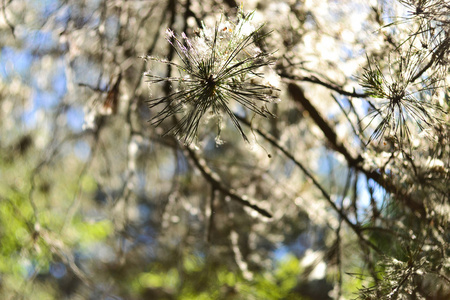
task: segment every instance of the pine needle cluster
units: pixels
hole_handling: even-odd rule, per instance
[[[376,100],[374,104],[370,103],[373,110],[369,115],[371,120],[368,126],[376,119],[381,120],[374,130],[368,142],[375,140],[387,135],[396,139],[401,147],[404,142],[409,144],[413,133],[412,128],[425,133],[430,133],[434,127],[442,121],[442,103],[437,103],[435,96],[439,90],[448,88],[447,84],[450,64],[450,0],[399,0],[408,10],[408,16],[401,21],[396,22],[386,25],[391,27],[405,22],[410,24],[406,39],[396,43],[396,47],[389,55],[389,61],[385,66],[381,67],[379,62],[369,61],[360,80],[366,94]]]
[[[233,109],[245,108],[260,116],[266,117],[273,116],[267,108],[266,104],[276,99],[276,88],[262,82],[263,76],[262,68],[274,63],[271,54],[263,51],[257,46],[266,35],[261,33],[262,26],[254,27],[251,22],[252,14],[245,15],[241,12],[236,23],[228,21],[216,23],[213,29],[203,26],[198,35],[192,39],[183,34],[178,37],[170,28],[166,32],[166,39],[174,49],[179,59],[180,63],[147,56],[148,60],[159,62],[175,67],[179,71],[180,77],[164,77],[156,75],[149,71],[144,74],[150,84],[161,83],[176,84],[176,90],[168,95],[148,101],[149,108],[162,107],[150,121],[157,126],[169,118],[174,117],[175,123],[166,133],[171,133],[188,145],[196,139],[200,123],[205,116],[216,117],[219,134],[222,124],[223,114],[227,115],[244,139],[248,140],[237,118]]]
[[[426,130],[438,122],[441,109],[429,99],[434,89],[426,85],[423,81],[415,82],[418,70],[417,65],[413,60],[400,60],[394,63],[387,74],[384,74],[378,65],[369,61],[369,63],[361,79],[361,85],[366,91],[367,95],[378,100],[371,113],[368,115],[371,119],[369,125],[378,117],[381,119],[371,136],[369,141],[378,139],[386,135],[395,136],[400,143],[409,141],[411,137],[411,123],[415,124],[421,131]]]

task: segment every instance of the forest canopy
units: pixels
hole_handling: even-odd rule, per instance
[[[449,221],[450,105],[450,0],[273,0],[269,1],[249,0],[3,0],[0,4],[0,289],[1,299],[441,299],[450,299]]]

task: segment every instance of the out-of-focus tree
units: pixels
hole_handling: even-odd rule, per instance
[[[450,2],[446,0],[365,1],[361,0],[274,1],[124,0],[2,0],[0,16],[0,293],[3,299],[331,299],[446,299],[450,297],[449,234],[449,116]]]

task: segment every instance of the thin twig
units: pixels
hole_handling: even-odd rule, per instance
[[[299,81],[308,82],[316,84],[323,86],[340,94],[346,96],[358,98],[365,98],[369,97],[369,95],[365,93],[350,92],[345,90],[337,85],[332,83],[326,82],[313,75],[309,76],[300,76],[296,75],[288,74],[285,72],[281,72],[279,73],[280,77],[291,80]]]
[[[224,186],[221,182],[221,180],[218,174],[214,172],[207,166],[205,161],[197,156],[194,151],[189,148],[190,147],[185,147],[185,151],[187,155],[198,169],[199,169],[205,179],[217,190],[221,192],[225,195],[238,202],[244,206],[248,207],[256,211],[262,215],[271,218],[272,214],[265,209],[260,207],[256,204],[252,203],[248,197],[238,195],[235,191]]]
[[[3,0],[2,9],[2,13],[6,23],[10,29],[14,38],[16,38],[15,35],[15,26],[11,23],[7,17],[6,13],[6,9],[7,5],[11,3],[13,1],[8,1],[10,2],[6,3],[6,0]]]

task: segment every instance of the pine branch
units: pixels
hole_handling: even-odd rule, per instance
[[[321,115],[309,100],[305,96],[300,87],[294,83],[290,83],[288,89],[294,101],[309,113],[309,115],[321,130],[331,146],[334,150],[342,154],[345,158],[349,166],[365,174],[367,178],[374,180],[376,182],[388,192],[394,195],[399,199],[414,212],[419,213],[421,217],[426,215],[425,208],[423,204],[411,198],[409,194],[400,187],[397,186],[378,172],[374,170],[365,169],[363,166],[364,159],[359,154],[355,157],[346,149],[350,148],[342,142],[339,141],[335,132],[328,123]]]
[[[268,133],[260,129],[253,129],[262,137],[283,153],[286,157],[293,161],[296,166],[299,167],[309,180],[316,186],[333,210],[337,212],[338,214],[353,231],[354,231],[361,241],[379,253],[381,252],[378,247],[369,241],[362,235],[362,231],[360,226],[355,224],[351,222],[347,215],[340,209],[336,205],[329,194],[322,186],[310,171],[299,161],[285,148],[281,145],[278,142],[275,138]],[[237,117],[241,122],[251,128],[251,123],[245,119],[241,117]]]

